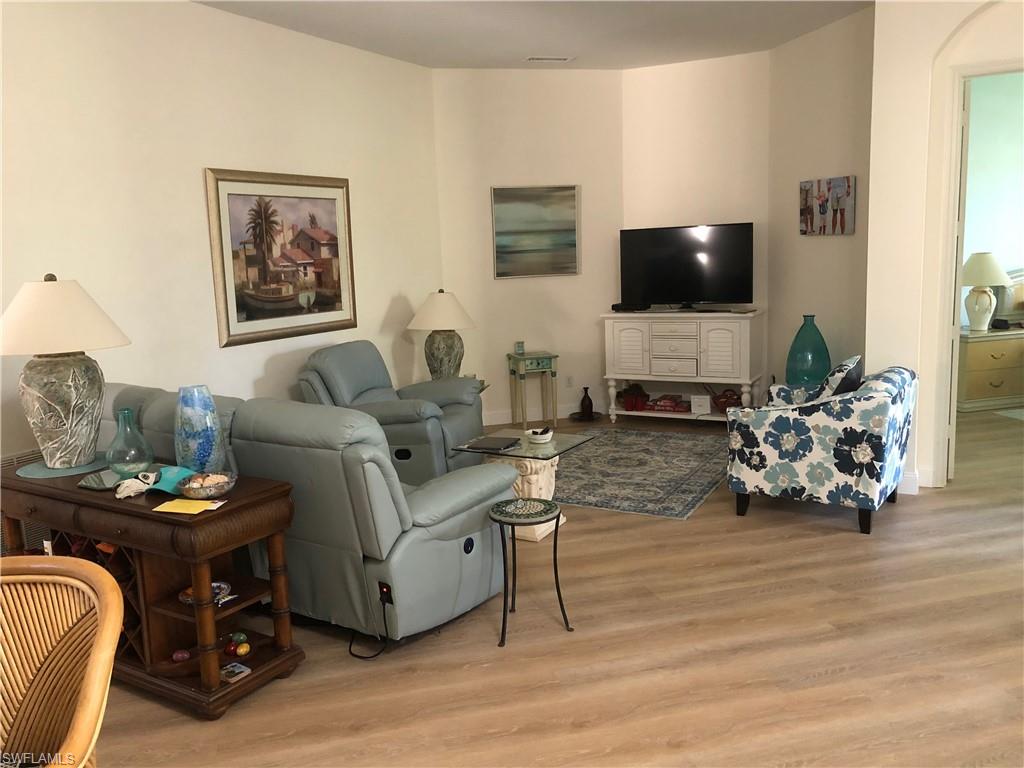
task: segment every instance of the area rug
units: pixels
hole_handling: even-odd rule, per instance
[[[725,478],[728,453],[724,428],[720,434],[703,434],[613,429],[590,429],[585,433],[597,435],[594,439],[560,457],[555,488],[555,502],[682,519],[686,519]]]
[[[1018,408],[1016,409],[1011,409],[996,411],[997,414],[1002,416],[1024,421],[1024,408]]]

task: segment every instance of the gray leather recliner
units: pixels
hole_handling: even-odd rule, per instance
[[[370,634],[398,639],[447,622],[497,594],[503,584],[499,528],[489,520],[488,511],[495,502],[513,497],[514,468],[497,463],[460,469],[416,487],[400,483],[382,428],[370,415],[351,409],[266,399],[215,398],[222,425],[230,436],[229,455],[241,473],[289,482],[293,487],[294,519],[285,536],[291,611]],[[119,384],[107,384],[99,448],[104,449],[116,432],[116,409],[130,407],[159,458],[173,458],[174,416],[178,394],[158,389]],[[263,545],[250,547],[255,575],[267,578],[268,563]],[[381,585],[389,585],[393,603],[385,606],[380,599]]]
[[[478,464],[481,456],[472,453],[456,452],[453,448],[473,440],[483,434],[480,381],[469,377],[433,380],[395,389],[384,361],[376,347],[370,341],[354,341],[327,347],[312,354],[299,375],[299,385],[306,402],[351,408],[366,413],[378,421],[387,437],[391,458],[402,480],[408,483],[419,484],[455,469]]]

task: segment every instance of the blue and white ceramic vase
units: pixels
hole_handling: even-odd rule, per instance
[[[212,396],[205,384],[180,388],[175,421],[175,451],[177,465],[199,472],[217,472],[222,470],[226,463],[226,448],[224,435]]]

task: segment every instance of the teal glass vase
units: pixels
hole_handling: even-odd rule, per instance
[[[148,469],[153,462],[154,456],[153,450],[135,423],[134,413],[131,409],[125,408],[117,411],[118,430],[106,453],[106,459],[110,469],[123,478],[131,478]]]
[[[831,368],[830,354],[824,338],[814,322],[814,315],[803,315],[803,323],[796,334],[788,354],[786,368],[786,383],[791,387],[798,387],[809,391],[822,383]]]

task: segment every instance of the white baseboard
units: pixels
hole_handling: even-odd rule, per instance
[[[483,411],[483,421],[485,426],[510,424],[512,420],[511,407],[507,407],[499,409],[487,410]],[[558,402],[558,419],[566,419],[573,413],[579,410],[579,403],[577,399],[570,403]],[[539,422],[542,418],[542,409],[540,403],[527,402],[527,414],[530,422]],[[607,413],[606,404],[594,398],[594,409],[601,413]]]
[[[909,495],[915,495],[919,493],[919,477],[917,472],[905,472],[898,486],[898,492]]]

